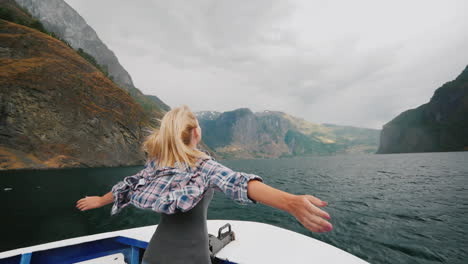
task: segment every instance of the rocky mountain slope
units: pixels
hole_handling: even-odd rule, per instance
[[[117,86],[94,67],[63,42],[36,30],[0,19],[0,169],[29,168],[103,166],[117,166],[143,164],[145,154],[138,149],[142,136],[142,127],[149,122],[142,109],[129,94]]]
[[[249,108],[241,108],[227,112],[201,111],[196,113],[202,128],[202,136],[205,143],[219,154],[222,158],[272,158],[294,156],[329,155],[344,153],[373,153],[377,150],[379,130],[324,124],[317,124],[277,111],[268,111],[253,113]]]
[[[137,101],[126,91],[119,87],[91,62],[88,54],[75,50],[65,42],[55,38],[53,33],[47,31],[40,22],[12,0],[0,0],[0,169],[51,168],[140,165],[144,163],[145,155],[140,148],[147,126],[157,117],[147,113]],[[212,151],[202,142],[199,147]],[[150,95],[149,100],[159,100]]]
[[[468,65],[461,74],[454,80],[446,83],[436,90],[430,101],[416,108],[405,111],[383,126],[378,153],[430,152],[447,151],[459,151],[468,150]]]
[[[162,110],[171,108],[154,95],[149,98],[138,89],[134,85],[131,77],[121,64],[113,52],[102,41],[96,33],[94,29],[88,25],[84,19],[71,7],[64,0],[15,0],[19,5],[31,13],[32,16],[40,21],[48,31],[53,33],[70,44],[75,50],[82,49],[86,52],[94,57],[99,64],[103,66],[104,70],[108,73],[110,78],[120,87],[128,91],[144,109],[148,114],[152,114],[159,118],[168,110]]]

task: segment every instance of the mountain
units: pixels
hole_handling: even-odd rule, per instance
[[[430,101],[416,108],[405,111],[383,126],[378,153],[430,152],[449,151],[459,151],[468,150],[468,65],[459,76],[454,80],[446,83],[436,90]]]
[[[117,166],[143,164],[145,155],[137,148],[142,138],[142,128],[149,121],[143,110],[128,93],[117,86],[101,72],[63,42],[37,30],[0,19],[0,169],[29,168],[74,167]]]
[[[77,167],[108,167],[144,164],[145,154],[140,148],[145,134],[145,129],[156,116],[150,114],[126,91],[121,88],[106,75],[95,61],[92,56],[81,50],[75,50],[65,41],[57,39],[57,35],[46,30],[43,24],[12,0],[0,0],[0,170]],[[202,141],[200,147],[210,151]],[[149,100],[158,100],[157,97],[148,96]]]
[[[224,158],[272,158],[296,156],[327,155],[350,153],[374,153],[377,149],[380,130],[328,124],[317,124],[309,122],[303,119],[294,117],[283,112],[269,110],[253,113],[249,108],[240,108],[235,110],[226,112],[200,111],[195,113],[202,128],[202,137],[205,143],[219,155]]]
[[[171,108],[154,95],[149,96],[145,95],[138,89],[134,85],[131,77],[121,64],[115,55],[100,39],[94,29],[90,27],[82,17],[71,7],[64,0],[15,0],[20,6],[31,13],[31,15],[43,24],[46,30],[53,33],[71,45],[76,50],[81,49],[95,58],[97,63],[102,66],[105,73],[120,87],[128,91],[144,109],[148,113],[160,119],[167,110]]]

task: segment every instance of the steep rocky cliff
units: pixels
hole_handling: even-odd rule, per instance
[[[103,66],[108,73],[110,77],[118,85],[129,92],[144,109],[149,114],[155,115],[159,119],[170,107],[153,95],[149,98],[138,89],[134,85],[131,77],[121,64],[115,54],[101,40],[93,28],[89,26],[83,18],[71,7],[64,0],[14,0],[21,6],[30,12],[32,16],[40,21],[48,31],[52,32],[70,44],[75,50],[82,49],[93,56],[99,64]]]
[[[416,108],[405,111],[383,126],[378,153],[430,152],[449,151],[459,151],[468,150],[468,65],[461,74],[454,80],[446,83],[441,87],[436,90],[430,101]]]
[[[138,149],[142,138],[142,127],[149,122],[142,109],[129,94],[117,86],[68,46],[60,41],[36,30],[0,19],[0,169],[27,168],[103,166],[117,166],[143,164],[145,154]]]
[[[96,33],[76,11],[72,8],[63,0],[15,0],[19,5],[28,10],[31,15],[40,21],[48,31],[53,32],[69,43],[75,49],[81,48],[96,58],[99,64],[103,65],[107,65],[109,71],[117,84],[126,86],[133,85],[131,77],[128,73],[122,66],[115,55],[101,40]]]
[[[272,158],[294,156],[325,155],[344,153],[374,153],[377,149],[379,130],[324,124],[315,124],[279,111],[268,111],[253,113],[249,108],[241,108],[233,111],[223,112],[205,111],[197,112],[196,114],[202,128],[202,137],[206,144],[213,149],[221,156],[225,158]]]

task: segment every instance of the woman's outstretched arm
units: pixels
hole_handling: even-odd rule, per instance
[[[102,196],[87,196],[77,201],[76,206],[79,210],[84,211],[86,210],[98,208],[104,206],[113,202],[114,200],[112,192],[109,192]]]
[[[333,227],[326,219],[330,219],[329,214],[319,208],[327,205],[327,203],[311,195],[296,195],[288,193],[272,187],[263,182],[263,178],[259,175],[235,171],[214,160],[208,160],[202,170],[202,174],[206,176],[210,186],[214,187],[224,192],[230,198],[242,204],[246,204],[250,202],[255,203],[259,202],[264,204],[287,212],[294,216],[304,227],[314,232],[324,232],[331,231]]]
[[[323,218],[331,219],[329,214],[319,208],[327,205],[327,203],[311,195],[295,195],[272,187],[258,180],[250,180],[247,187],[248,197],[251,199],[261,203],[287,212],[294,216],[304,227],[314,232],[324,232],[331,231],[334,226]]]
[[[145,164],[143,169],[133,175],[127,176],[121,181],[114,185],[112,190],[102,196],[87,196],[77,201],[76,206],[79,210],[84,211],[86,210],[98,208],[114,202],[114,197],[113,191],[115,187],[126,184],[126,185],[131,184],[136,184],[139,179],[152,172],[153,168],[152,161],[148,159]]]

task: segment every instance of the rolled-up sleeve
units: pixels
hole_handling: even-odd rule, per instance
[[[208,178],[209,186],[221,191],[231,199],[239,204],[243,205],[251,203],[255,204],[258,202],[248,197],[247,187],[250,180],[258,180],[262,182],[264,181],[262,177],[258,175],[249,173],[235,171],[221,164],[214,160],[208,160],[206,166],[206,177]]]
[[[135,174],[130,176],[126,176],[123,180],[116,183],[111,189],[114,201],[111,211],[111,215],[114,215],[120,212],[124,208],[130,204],[131,195],[136,188],[140,185],[144,184],[144,180],[142,178],[148,173],[149,167],[149,162],[146,162],[144,168]]]

